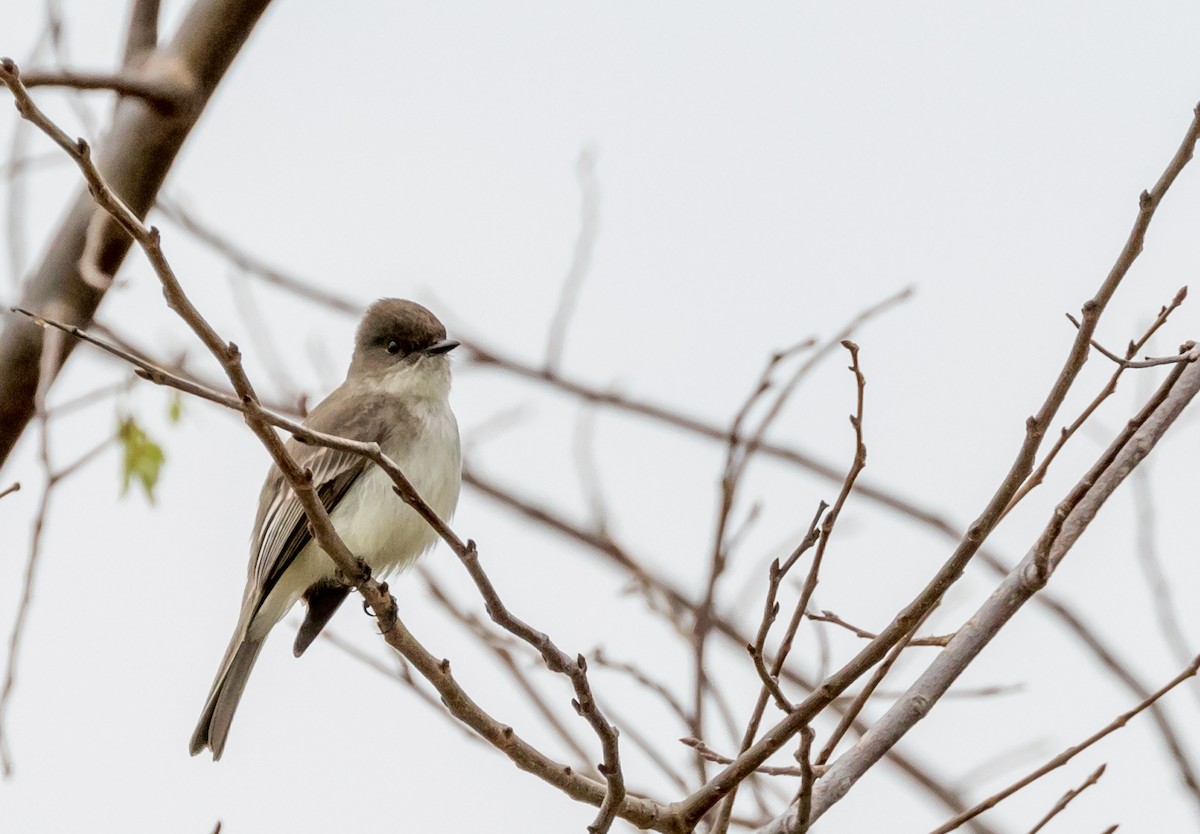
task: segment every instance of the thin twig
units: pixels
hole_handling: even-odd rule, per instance
[[[819,613],[807,612],[805,616],[811,621],[825,622],[837,625],[863,639],[873,639],[878,636],[877,634],[864,630],[846,621],[830,610],[823,610]],[[908,646],[944,647],[954,635],[952,634],[916,637],[906,642]]]
[[[576,420],[573,435],[572,449],[575,467],[587,506],[592,517],[593,526],[600,530],[608,529],[608,509],[600,479],[595,452],[595,410],[584,405],[580,411]]]
[[[602,771],[609,786],[604,796],[623,796],[623,784],[616,747],[616,728],[609,725],[594,703],[586,675],[586,663],[581,656],[573,660],[554,645],[546,635],[533,629],[512,615],[502,603],[490,581],[480,566],[474,541],[463,542],[418,495],[396,464],[374,443],[363,443],[316,432],[294,421],[268,411],[252,397],[239,399],[164,370],[129,352],[96,338],[80,328],[37,316],[21,308],[12,308],[39,324],[71,334],[129,362],[142,378],[207,400],[244,414],[251,425],[257,421],[270,436],[279,439],[265,426],[276,426],[292,433],[298,441],[359,454],[374,462],[392,478],[396,493],[428,522],[459,556],[483,597],[492,620],[536,648],[550,670],[568,675],[576,691],[575,709],[602,735],[605,760]],[[345,560],[338,560],[339,568],[359,589],[381,621],[381,630],[388,636],[388,594],[384,593],[352,555],[345,551]],[[614,799],[608,808],[602,806],[597,825],[611,825],[611,813],[622,808],[620,799]],[[622,780],[614,794],[613,783]],[[241,379],[232,378],[236,387]]]
[[[508,509],[536,522],[542,526],[588,548],[633,577],[633,584],[644,589],[653,610],[668,618],[681,612],[694,614],[698,604],[669,580],[656,574],[607,535],[602,535],[581,528],[559,514],[520,495],[512,488],[504,488],[468,467],[463,472],[464,483]],[[887,754],[891,763],[940,803],[957,811],[965,807],[964,799],[921,764],[899,751],[891,749]],[[751,643],[750,638],[728,619],[718,615],[713,627],[735,647],[744,648]],[[813,692],[818,685],[790,666],[784,666],[780,676],[805,692]],[[995,834],[988,826],[976,823],[979,834]],[[868,729],[860,720],[855,723],[854,731],[860,735]],[[846,699],[835,698],[830,705],[837,711]]]
[[[192,95],[193,91],[190,87],[159,78],[146,77],[135,73],[125,72],[99,72],[72,70],[35,70],[24,72],[21,78],[27,88],[46,87],[61,87],[79,90],[97,90],[114,92],[119,95],[139,98],[151,105],[168,111],[178,106]]]
[[[821,523],[815,552],[793,612],[777,651],[769,674],[764,674],[761,660],[762,648],[758,641],[750,652],[764,684],[742,737],[739,756],[744,756],[753,744],[765,712],[768,694],[773,694],[778,704],[790,716],[796,709],[781,693],[773,690],[769,682],[777,679],[785,663],[797,632],[819,580],[819,574],[833,530],[858,476],[866,466],[867,454],[862,427],[865,393],[865,378],[859,365],[857,344],[847,339],[841,344],[849,353],[856,386],[856,409],[850,420],[855,439],[855,453],[837,497]],[[726,790],[714,830],[715,834],[723,834],[727,831],[738,789],[735,781]],[[772,563],[769,594],[769,617],[765,615],[759,633],[763,641],[780,608],[772,599],[780,579],[775,576],[776,563]],[[799,550],[778,568],[785,573],[799,556]]]
[[[333,310],[356,317],[361,315],[366,306],[365,303],[349,299],[281,271],[242,250],[220,234],[196,218],[194,214],[173,201],[160,197],[155,206],[164,216],[197,239],[219,253],[242,270],[298,296]]]
[[[1131,475],[1130,484],[1135,511],[1134,518],[1136,529],[1135,552],[1152,599],[1151,606],[1164,642],[1178,662],[1183,662],[1191,653],[1187,638],[1181,625],[1171,585],[1159,556],[1155,538],[1156,522],[1156,508],[1152,493],[1152,484],[1148,460]],[[1200,697],[1200,692],[1192,687],[1193,693]]]
[[[464,348],[477,364],[502,370],[523,379],[544,384],[588,402],[628,412],[725,444],[727,432],[698,418],[658,404],[634,399],[528,363],[472,340],[464,339]],[[203,227],[183,225],[199,239],[251,274],[309,301],[346,315],[359,315],[364,303],[332,293],[310,282],[268,266]],[[1095,656],[1103,669],[1137,697],[1144,697],[1150,690],[1101,638],[1072,610],[1048,591],[1034,598],[1035,603],[1045,608]],[[855,487],[855,493],[953,541],[960,542],[965,536],[958,524],[902,496],[859,479]],[[1155,704],[1150,713],[1166,747],[1192,797],[1200,803],[1200,782],[1169,716]],[[801,450],[765,441],[758,448],[765,456],[794,465],[837,484],[845,473]],[[1118,367],[1109,385],[1056,442],[1038,468],[1022,486],[1005,512],[1044,479],[1044,473],[1066,441],[1115,388],[1115,380],[1125,369]],[[1004,576],[1011,567],[985,548],[978,549],[977,560],[998,576]],[[1143,339],[1147,339],[1186,296],[1186,286],[1163,312]],[[607,543],[585,535],[582,541],[606,556],[612,555]],[[523,514],[531,508],[521,502],[504,504]],[[159,205],[177,220],[174,207]],[[492,497],[503,499],[500,493],[488,490]],[[568,529],[551,525],[570,536]],[[1159,200],[1166,189],[1158,189]]]
[[[297,399],[302,395],[300,386],[296,384],[286,363],[272,338],[272,329],[268,327],[249,283],[243,280],[241,275],[231,274],[229,282],[235,309],[252,344],[259,356],[268,377],[274,382],[284,399],[289,400]]]
[[[1050,772],[1065,764],[1081,752],[1127,724],[1130,720],[1180,684],[1196,675],[1200,667],[1200,655],[1190,665],[1168,683],[1132,709],[1120,715],[1107,725],[1078,744],[1063,751],[1029,774],[930,832],[930,834],[947,834],[1035,781]]]
[[[419,571],[431,598],[454,620],[468,629],[505,669],[534,708],[585,769],[589,767],[589,755],[563,723],[515,660],[510,649],[516,642],[510,638],[506,641],[499,635],[489,630],[479,618],[459,608],[427,569],[421,568]]]
[[[835,729],[831,732],[816,761],[820,765],[826,764],[854,721],[858,717],[904,650],[910,643],[912,635],[926,620],[921,619],[907,638],[896,643],[882,661],[875,669],[862,689],[851,702],[841,716]],[[808,819],[807,812],[804,819]]]
[[[820,520],[829,506],[822,500],[818,507],[801,542],[782,564],[778,559],[773,560],[768,569],[768,589],[761,618],[754,642],[747,647],[763,687],[775,700],[781,710],[788,712],[794,707],[779,687],[777,670],[774,674],[766,666],[766,640],[780,610],[780,605],[776,599],[783,580],[802,555],[815,546],[821,535]],[[759,699],[764,709],[767,701],[760,695]]]
[[[796,800],[798,811],[792,834],[805,834],[809,828],[812,794],[814,779],[814,768],[811,758],[811,747],[816,733],[807,725],[800,730],[800,746],[796,756],[801,772],[801,782]]]
[[[691,737],[679,738],[681,743],[695,750],[709,761],[718,764],[726,765],[732,763],[733,759],[729,756],[723,755],[711,749],[701,740]],[[787,766],[761,765],[755,773],[771,776],[798,777],[802,776],[803,768],[799,766]],[[820,768],[816,768],[815,773],[819,776],[824,770]]]
[[[617,661],[609,657],[603,649],[598,647],[592,653],[592,661],[598,666],[621,672],[628,676],[642,687],[657,696],[672,712],[676,714],[685,727],[691,727],[693,723],[690,716],[680,701],[663,682],[654,679],[641,669],[630,663]]]
[[[818,817],[845,795],[870,767],[936,705],[937,701],[1024,604],[1041,589],[1124,479],[1152,450],[1200,390],[1200,365],[1175,365],[1167,379],[1060,505],[1028,554],[959,630],[952,641],[914,682],[904,696],[896,701],[851,750],[838,759],[814,794],[814,817]]]
[[[114,395],[128,391],[134,381],[134,377],[130,376],[117,382],[106,384],[52,406],[48,416],[52,419],[86,407],[98,402],[102,402]]]
[[[1102,764],[1089,775],[1086,780],[1077,787],[1066,792],[1042,819],[1031,828],[1028,834],[1036,834],[1056,816],[1064,810],[1070,802],[1090,787],[1096,784],[1105,772],[1106,764]]]
[[[575,242],[571,263],[563,282],[558,304],[552,319],[548,336],[544,363],[547,370],[556,370],[560,365],[568,326],[576,305],[582,285],[589,271],[599,230],[599,186],[595,171],[597,154],[594,148],[584,148],[580,153],[576,165],[576,172],[579,182],[581,202],[580,213],[580,228]]]
[[[14,483],[0,491],[0,498],[6,497],[8,495],[16,492],[20,490],[21,486],[20,482],[14,482]]]
[[[773,374],[777,366],[792,354],[811,345],[811,341],[773,354],[762,371],[756,383],[736,413],[728,433],[725,461],[720,482],[720,500],[717,512],[709,562],[708,578],[698,612],[694,619],[691,635],[693,674],[692,735],[698,738],[705,736],[703,695],[707,685],[706,656],[707,640],[710,632],[718,584],[725,570],[729,553],[727,529],[740,482],[753,452],[752,447],[742,445],[742,427],[750,412],[771,387]],[[707,780],[706,760],[699,754],[695,759],[700,783]],[[781,703],[789,703],[776,682],[772,691]],[[765,420],[773,419],[769,412]],[[766,428],[760,425],[758,433]]]
[[[1119,365],[1101,390],[1069,426],[1063,428],[1055,442],[1040,463],[1013,497],[1005,511],[1005,516],[1031,491],[1043,483],[1049,468],[1059,453],[1066,444],[1090,418],[1105,400],[1116,392],[1118,383],[1126,368]],[[1126,350],[1126,359],[1130,359],[1147,344],[1154,334],[1165,324],[1172,313],[1181,306],[1187,298],[1188,289],[1185,285],[1176,294],[1169,304],[1161,308],[1155,319],[1139,339],[1131,341]]]
[[[1200,132],[1200,108],[1196,108],[1181,144],[1153,188],[1140,194],[1138,213],[1126,243],[1095,295],[1083,305],[1081,326],[1056,379],[1038,411],[1026,421],[1025,437],[1006,477],[955,550],[930,581],[875,639],[871,641],[837,672],[825,679],[819,690],[810,695],[748,751],[698,791],[681,802],[684,823],[696,824],[714,804],[721,801],[749,772],[783,746],[822,709],[885,656],[890,647],[910,633],[913,625],[940,602],[946,592],[963,574],[964,570],[1001,518],[1013,496],[1031,472],[1045,434],[1082,369],[1090,348],[1090,341],[1103,312],[1143,248],[1146,232],[1156,211],[1175,179],[1192,157]]]
[[[379,658],[363,650],[334,632],[331,628],[326,628],[319,633],[318,638],[352,659],[361,663],[392,681],[398,681],[407,687],[424,703],[439,713],[444,713],[447,709],[442,702],[421,686],[413,675],[405,658],[397,654],[391,655],[397,662],[392,665],[386,664]],[[467,726],[457,721],[450,724],[461,731],[464,737],[475,743],[486,744],[484,740]]]
[[[39,382],[34,398],[35,414],[39,429],[38,458],[45,477],[32,529],[20,600],[10,638],[3,685],[0,689],[0,768],[5,778],[11,778],[14,767],[8,736],[7,715],[17,679],[16,675],[25,628],[32,605],[37,574],[42,552],[41,544],[56,479],[50,453],[49,427],[46,406],[50,378],[44,372],[55,364],[61,355],[65,337],[61,332],[47,331],[43,334]]]
[[[606,707],[606,712],[612,715],[614,723],[623,728],[622,735],[646,756],[673,785],[682,792],[689,790],[689,785],[684,777],[647,737],[640,733],[633,721],[626,718],[610,705]]]
[[[26,623],[32,600],[41,553],[42,536],[48,511],[51,491],[47,485],[43,487],[31,533],[30,547],[22,584],[22,592],[9,641],[3,686],[0,690],[0,768],[5,778],[10,778],[15,770],[8,738],[7,715],[16,681],[16,671]]]
[[[12,777],[14,767],[7,731],[7,716],[16,683],[18,663],[29,614],[32,608],[36,579],[42,553],[42,540],[49,513],[52,494],[57,485],[92,461],[116,439],[111,435],[68,465],[60,469],[53,467],[50,450],[49,419],[46,403],[51,375],[46,372],[62,356],[64,336],[61,332],[48,330],[44,335],[41,359],[43,373],[35,397],[35,408],[39,431],[38,459],[44,474],[44,481],[33,523],[20,600],[10,637],[3,684],[0,688],[0,770],[6,778]],[[0,493],[0,497],[20,489],[20,484],[16,483]]]
[[[1200,356],[1194,348],[1175,355],[1164,357],[1147,357],[1142,360],[1134,360],[1121,357],[1105,348],[1097,340],[1091,339],[1091,346],[1122,369],[1144,369],[1169,364],[1196,361]],[[1075,317],[1068,313],[1066,317],[1076,328],[1080,328],[1081,324]]]

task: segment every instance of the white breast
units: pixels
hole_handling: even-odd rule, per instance
[[[396,495],[390,477],[372,464],[331,515],[337,530],[351,551],[368,563],[376,574],[384,575],[410,564],[436,541],[437,535],[430,525]],[[418,437],[407,443],[394,443],[384,450],[397,464],[419,494],[444,522],[451,520],[457,504],[461,481],[461,458],[457,422],[445,402],[420,410],[414,414],[420,427]]]
[[[332,523],[349,550],[368,564],[376,578],[382,578],[411,564],[437,541],[436,531],[394,492],[390,477],[371,463],[331,513]],[[399,467],[421,496],[443,521],[450,521],[456,508],[461,484],[461,455],[458,425],[444,395],[437,399],[419,399],[410,410],[415,418],[415,436],[389,443],[383,450]],[[335,576],[334,563],[313,540],[301,551],[259,609],[254,628],[265,631],[282,618],[308,587],[320,580]]]

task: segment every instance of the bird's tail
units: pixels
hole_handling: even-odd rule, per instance
[[[251,639],[243,625],[239,624],[221,665],[190,743],[190,752],[193,757],[206,747],[211,749],[214,761],[220,759],[226,742],[230,726],[250,674],[264,642],[263,638]]]

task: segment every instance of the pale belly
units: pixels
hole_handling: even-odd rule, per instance
[[[410,565],[436,542],[438,537],[434,529],[394,492],[391,479],[378,467],[371,464],[331,513],[331,519],[338,533],[350,551],[369,565],[375,578],[381,579]],[[422,456],[392,457],[421,496],[444,522],[451,520],[458,501],[461,479],[461,463],[458,431],[452,417],[439,421],[441,432],[428,427],[421,442]],[[313,540],[301,551],[259,609],[251,630],[263,634],[282,618],[309,586],[335,575],[334,563]]]

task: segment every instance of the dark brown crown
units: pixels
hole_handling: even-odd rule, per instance
[[[406,355],[423,350],[446,338],[446,329],[435,315],[421,305],[408,300],[387,298],[378,300],[368,308],[358,328],[356,336],[356,354],[363,355],[375,348],[385,347],[394,340],[399,346],[399,355]]]

